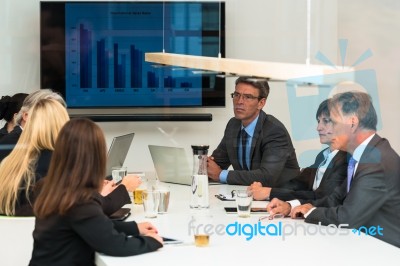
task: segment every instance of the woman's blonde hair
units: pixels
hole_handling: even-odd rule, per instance
[[[57,101],[52,99],[42,99],[37,102],[29,112],[29,118],[19,140],[10,155],[3,160],[0,165],[0,185],[1,189],[0,198],[0,213],[8,215],[14,215],[18,196],[21,190],[25,190],[25,195],[29,202],[29,195],[33,185],[35,184],[35,173],[37,161],[41,151],[46,149],[53,151],[58,134],[62,127],[69,119],[66,108]]]

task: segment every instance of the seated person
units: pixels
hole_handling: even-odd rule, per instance
[[[325,197],[299,206],[297,201],[286,202],[274,199],[268,204],[267,209],[272,215],[278,213],[295,217],[304,217],[306,222],[310,223],[326,225],[332,224],[337,225],[346,225],[357,230],[362,230],[361,226],[367,228],[375,227],[375,237],[400,248],[400,180],[399,176],[400,170],[400,158],[386,139],[382,138],[376,133],[377,115],[369,95],[362,92],[346,92],[335,95],[329,101],[330,116],[333,124],[333,145],[339,149],[347,152],[352,155],[348,164],[347,179],[329,195]]]
[[[9,96],[3,96],[0,100],[0,120],[4,119],[6,122],[4,126],[0,130],[0,140],[11,132],[17,124],[16,123],[16,116],[21,108],[24,100],[28,95],[29,94],[23,93],[17,93],[11,97]]]
[[[208,159],[208,175],[210,179],[218,182],[237,185],[250,185],[254,182],[260,182],[263,186],[276,187],[282,187],[299,174],[299,167],[293,145],[289,134],[284,125],[272,115],[267,115],[262,109],[266,102],[269,92],[269,86],[266,79],[259,79],[248,77],[239,77],[236,81],[235,91],[231,94],[233,99],[234,116],[227,124],[223,138],[218,146]],[[234,170],[226,170],[232,165]]]
[[[26,122],[28,119],[28,114],[35,104],[41,99],[53,99],[57,101],[65,107],[67,106],[65,102],[60,95],[48,89],[44,89],[42,90],[38,90],[28,95],[23,102],[22,106],[19,111],[15,118],[16,125],[12,131],[7,135],[0,139],[0,162],[7,156],[9,155],[15,146],[19,139],[21,135],[22,131],[25,126]]]
[[[46,176],[57,136],[61,128],[69,119],[66,109],[58,101],[47,99],[43,99],[38,101],[29,113],[29,118],[26,123],[25,127],[17,144],[9,156],[6,157],[0,164],[0,185],[2,188],[2,193],[0,193],[0,214],[22,216],[32,216],[32,203],[34,199],[33,189],[36,184],[39,185],[42,178]],[[140,182],[139,177],[129,176],[123,180],[124,184],[113,188],[112,192],[102,199],[104,202],[103,207],[104,211],[108,216],[126,204],[131,202],[127,189],[134,189],[139,186]],[[106,190],[110,191],[110,187],[106,186]]]
[[[72,119],[62,128],[57,140],[47,176],[43,181],[43,185],[34,206],[34,212],[36,217],[35,228],[33,232],[34,244],[30,265],[94,265],[95,252],[99,252],[113,256],[128,256],[141,254],[157,250],[163,246],[163,240],[157,233],[157,229],[149,223],[111,221],[103,212],[99,195],[104,181],[106,160],[106,144],[104,136],[100,128],[93,122],[87,119]]]
[[[252,191],[255,200],[268,200],[271,198],[278,198],[282,200],[290,200],[297,199],[314,200],[328,195],[345,180],[347,173],[347,153],[344,151],[340,151],[334,148],[332,144],[332,123],[329,116],[328,101],[327,99],[320,104],[316,114],[316,118],[318,123],[317,128],[321,144],[327,144],[329,147],[321,151],[317,156],[314,164],[307,168],[303,169],[300,175],[290,181],[292,189],[264,187],[258,182],[253,183],[250,187],[250,191]]]

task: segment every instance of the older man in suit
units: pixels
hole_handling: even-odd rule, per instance
[[[400,248],[400,157],[392,148],[387,140],[376,134],[377,115],[368,94],[359,92],[346,92],[334,96],[329,103],[334,135],[333,141],[335,146],[350,153],[352,156],[349,161],[347,180],[330,195],[319,200],[293,208],[287,203],[274,199],[266,208],[273,214],[278,213],[289,214],[293,217],[304,216],[307,223],[320,223],[324,225],[333,224],[348,224],[352,228],[364,231],[375,227],[374,236]]]
[[[342,184],[346,177],[347,173],[347,152],[339,150],[335,148],[332,142],[332,130],[333,126],[329,115],[328,100],[324,100],[319,106],[316,113],[317,129],[321,144],[330,145],[318,154],[313,165],[306,168],[295,178],[289,181],[293,189],[269,187],[262,187],[260,182],[256,182],[251,185],[250,189],[253,193],[253,198],[257,200],[263,200],[271,198],[278,198],[282,200],[292,200],[297,199],[301,201],[318,199],[330,194],[338,186]]]
[[[299,168],[294,148],[290,136],[285,127],[281,122],[272,115],[268,115],[262,111],[269,93],[269,86],[266,79],[257,79],[249,77],[239,77],[236,81],[235,91],[231,95],[233,99],[235,117],[232,118],[227,124],[223,138],[218,146],[208,160],[208,176],[214,181],[231,184],[244,185],[249,185],[256,181],[261,183],[265,186],[269,186],[280,187],[299,174]],[[227,170],[232,164],[233,170]]]

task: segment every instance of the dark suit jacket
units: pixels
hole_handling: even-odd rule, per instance
[[[52,151],[48,150],[42,150],[39,156],[35,173],[35,182],[36,180],[35,188],[30,188],[29,194],[30,196],[29,202],[26,196],[26,189],[22,189],[19,193],[15,211],[15,216],[33,216],[32,204],[40,191],[41,186],[44,178],[47,174],[51,159]],[[131,203],[130,197],[124,185],[120,185],[115,189],[108,195],[104,197],[100,197],[103,209],[103,211],[106,215],[110,215],[120,209],[123,205]]]
[[[99,198],[95,197],[92,201],[75,206],[63,216],[55,215],[45,218],[36,218],[35,227],[33,234],[34,244],[30,265],[94,265],[94,259],[95,251],[114,256],[128,256],[146,253],[157,250],[163,245],[151,237],[139,236],[139,230],[136,222],[112,222],[108,217],[104,215]]]
[[[7,130],[7,123],[3,124],[5,125],[0,129],[0,140],[5,136],[9,134],[9,132]]]
[[[34,201],[37,195],[32,187],[29,190],[29,201],[26,197],[26,190],[25,185],[22,185],[18,195],[17,201],[15,209],[15,216],[33,216],[32,204]],[[35,183],[36,191],[39,191],[42,184],[42,180],[47,174],[48,169],[52,154],[52,151],[48,150],[42,150],[38,158],[37,165],[35,172]]]
[[[230,119],[225,130],[224,136],[220,143],[212,155],[216,163],[223,169],[227,169],[232,164],[234,171],[229,171],[227,179],[227,184],[249,185],[256,181],[261,182],[263,186],[276,187],[281,187],[290,180],[295,177],[300,173],[295,151],[290,136],[285,127],[281,122],[271,115],[268,115],[261,110],[259,116],[252,140],[250,157],[251,163],[249,171],[242,169],[238,159],[238,138],[241,127],[241,121],[235,118]]]
[[[278,198],[285,201],[297,199],[303,202],[303,200],[315,200],[326,196],[333,192],[336,187],[341,185],[346,178],[347,174],[347,152],[339,151],[331,160],[323,176],[319,186],[314,192],[313,187],[314,181],[319,166],[324,160],[323,149],[317,156],[314,164],[302,170],[299,176],[289,181],[290,185],[294,189],[276,188],[272,188],[270,194],[270,199],[274,198]]]
[[[11,153],[19,139],[22,133],[22,128],[21,130],[20,126],[16,126],[8,135],[6,135],[0,139],[0,162]]]
[[[361,157],[356,170],[350,190],[347,194],[346,190],[347,182],[345,182],[330,195],[314,202],[312,202],[317,208],[309,214],[305,221],[311,223],[316,223],[320,222],[324,225],[333,224],[337,225],[342,224],[349,224],[349,228],[354,228],[376,226],[383,228],[383,235],[376,235],[374,236],[400,248],[400,157],[392,148],[387,140],[377,135],[375,135],[367,146]]]

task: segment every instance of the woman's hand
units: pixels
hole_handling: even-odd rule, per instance
[[[142,235],[153,234],[158,234],[158,230],[152,224],[148,222],[137,223],[139,229],[139,233]]]
[[[114,181],[104,180],[103,186],[100,192],[100,194],[104,197],[111,193],[115,188],[116,188],[115,183]]]
[[[136,175],[130,174],[129,174],[123,178],[121,184],[122,184],[126,187],[127,191],[131,192],[138,188],[142,182],[140,177]]]

